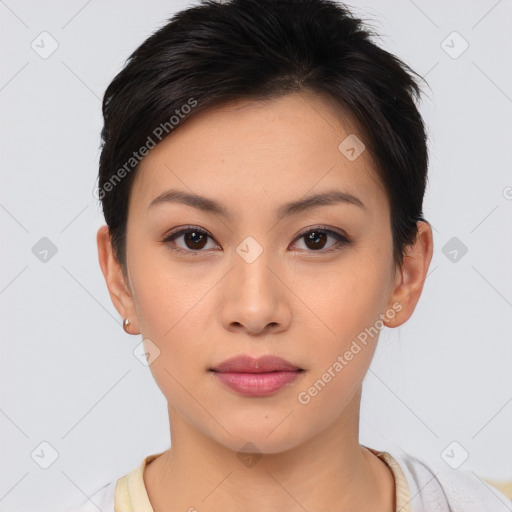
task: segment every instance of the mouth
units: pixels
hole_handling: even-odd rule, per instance
[[[240,394],[248,396],[265,396],[273,394],[296,381],[306,370],[297,366],[282,358],[275,356],[266,355],[256,359],[246,355],[242,355],[229,359],[209,370],[219,381],[232,390]]]

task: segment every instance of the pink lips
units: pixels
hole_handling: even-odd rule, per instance
[[[250,396],[264,396],[274,393],[282,388],[286,385],[296,380],[304,371],[291,363],[277,356],[266,355],[256,359],[245,355],[231,358],[211,369],[214,375],[224,384],[231,389],[242,394]]]

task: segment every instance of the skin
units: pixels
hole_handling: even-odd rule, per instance
[[[379,336],[375,336],[306,404],[299,403],[298,394],[312,386],[363,331],[392,309],[397,314],[383,322],[388,327],[398,327],[410,318],[419,300],[433,252],[431,225],[419,221],[417,241],[409,247],[401,269],[393,261],[389,204],[368,150],[351,162],[337,147],[351,133],[363,138],[349,119],[331,99],[306,91],[264,101],[233,101],[186,120],[143,158],[130,195],[127,230],[127,276],[113,255],[107,225],[100,228],[97,235],[99,260],[112,301],[121,316],[130,320],[129,332],[150,340],[161,352],[149,367],[168,404],[172,446],[147,465],[143,476],[154,512],[196,509],[203,511],[263,510],[392,512],[395,508],[394,478],[387,465],[358,442],[362,383],[374,353]],[[224,386],[208,369],[237,354],[276,354],[306,370],[296,381],[268,397],[245,397]],[[364,208],[346,202],[320,206],[277,220],[274,213],[282,204],[331,189],[351,192],[364,203]],[[147,209],[153,199],[170,188],[206,196],[226,206],[233,215],[229,220],[184,204],[166,203]],[[203,242],[181,236],[167,244],[162,242],[173,228],[194,225],[210,234]],[[353,243],[343,246],[330,233],[315,246],[303,234],[321,225],[346,235]],[[264,251],[250,264],[235,251],[248,235],[254,238]],[[254,465],[245,465],[237,455],[249,441],[261,457]],[[174,246],[190,252],[183,254],[171,250]],[[397,313],[392,305],[401,304]]]

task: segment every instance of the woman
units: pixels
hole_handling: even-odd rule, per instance
[[[421,213],[428,167],[425,126],[414,102],[421,94],[414,70],[370,41],[370,32],[342,5],[326,0],[235,0],[224,2],[207,1],[178,13],[137,49],[106,90],[98,191],[106,222],[97,235],[99,260],[113,304],[122,317],[125,332],[143,337],[145,356],[156,382],[167,399],[172,442],[169,450],[146,457],[132,472],[100,489],[80,510],[156,512],[179,510],[395,511],[502,510],[507,499],[469,472],[432,467],[406,453],[389,454],[359,444],[359,417],[362,385],[383,326],[398,327],[411,317],[421,294],[433,252],[432,229]]]

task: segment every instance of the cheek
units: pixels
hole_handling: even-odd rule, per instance
[[[141,331],[145,337],[154,338],[166,344],[185,328],[192,329],[190,320],[206,292],[204,286],[198,286],[196,281],[192,282],[189,273],[171,262],[165,255],[164,250],[154,248],[150,250],[143,250],[133,251],[130,263],[130,277],[132,285],[133,297]]]
[[[386,294],[389,278],[385,270],[379,262],[372,261],[367,255],[357,254],[356,257],[344,259],[340,264],[329,266],[324,273],[312,272],[308,273],[304,272],[296,285],[297,295],[303,299],[306,306],[303,324],[303,328],[327,341],[326,347],[334,346],[339,349],[348,343],[367,327],[374,325],[386,303],[387,298]]]
[[[311,328],[313,324],[309,315],[303,326],[304,332],[308,333],[309,341],[315,339],[314,350],[310,350],[310,374],[296,394],[298,404],[301,409],[320,423],[333,420],[345,409],[359,389],[373,358],[380,330],[375,328],[383,302],[382,295],[383,277],[371,266],[360,266],[358,270],[352,267],[350,273],[341,270],[337,273],[338,279],[330,279],[320,293],[311,299],[314,304],[311,308],[323,320],[319,322],[315,317],[315,324],[321,325],[316,335]]]
[[[316,340],[313,351],[310,351],[310,376],[297,393],[303,392],[302,400],[297,397],[302,407],[314,416],[325,418],[326,415],[333,418],[341,412],[359,388],[369,368],[376,348],[381,326],[379,316],[386,304],[386,288],[389,277],[385,266],[370,255],[369,251],[346,259],[319,279],[318,275],[302,281],[304,285],[299,296],[309,290],[308,306],[316,315],[307,314],[302,325],[303,332],[308,333],[309,340]],[[329,411],[321,410],[327,406]]]
[[[147,250],[132,257],[130,272],[134,300],[140,331],[144,339],[149,339],[158,348],[158,357],[151,363],[150,368],[158,385],[167,397],[179,395],[179,382],[190,384],[200,377],[205,370],[204,331],[204,320],[208,318],[207,309],[212,307],[208,293],[213,284],[209,279],[201,281],[191,278],[190,273],[181,269],[176,272],[176,265],[163,257],[160,251],[151,251]]]

